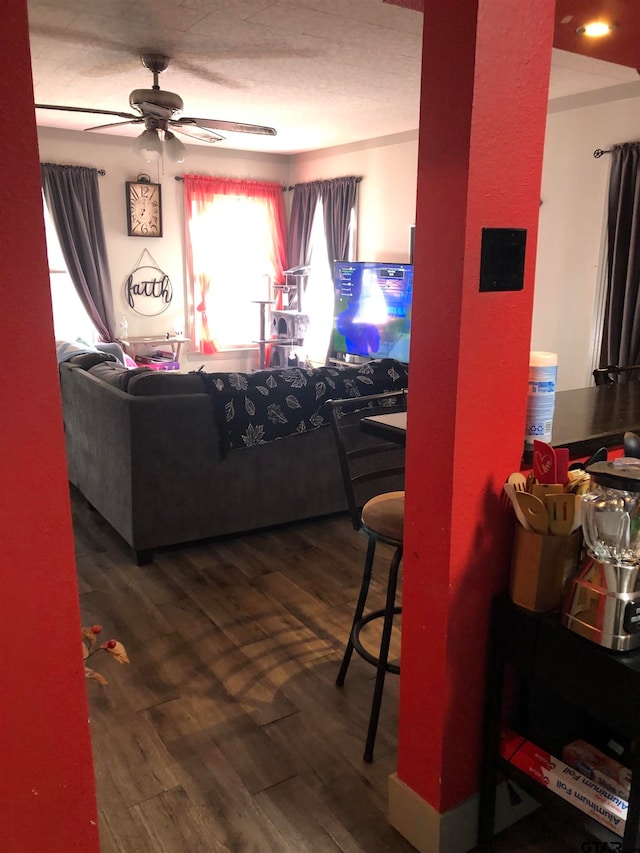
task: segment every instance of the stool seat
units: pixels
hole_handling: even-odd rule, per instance
[[[379,495],[369,500],[363,507],[361,518],[363,526],[370,532],[386,539],[401,543],[403,539],[404,515],[404,507],[405,491],[397,491]]]

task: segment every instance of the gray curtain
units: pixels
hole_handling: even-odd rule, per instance
[[[84,307],[102,339],[106,341],[114,341],[115,332],[110,279],[99,196],[98,174],[95,168],[45,163],[41,165],[43,190],[47,206],[54,224],[69,273]]]
[[[323,204],[325,230],[329,262],[331,266],[334,260],[348,260],[349,236],[349,228],[352,211],[356,204],[357,192],[357,185],[360,179],[355,177],[343,177],[323,182],[321,193]]]
[[[617,365],[624,367],[640,363],[640,143],[626,143],[612,148],[608,204],[606,287],[607,286],[599,366]]]
[[[321,180],[295,185],[292,202],[288,240],[288,249],[289,261],[292,267],[309,265],[311,258],[311,233],[318,200],[322,199],[324,224],[329,264],[331,269],[334,260],[346,260],[349,246],[349,228],[351,213],[357,201],[357,185],[362,178],[350,176],[326,180]]]
[[[310,244],[313,219],[320,193],[320,181],[295,185],[292,201],[288,238],[288,255],[291,268],[310,265]]]

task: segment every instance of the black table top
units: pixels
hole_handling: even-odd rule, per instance
[[[360,426],[363,431],[380,438],[402,445],[406,445],[406,412],[396,412],[382,415],[365,417],[360,422]]]
[[[608,386],[594,386],[587,388],[557,392],[552,431],[552,444],[556,447],[569,447],[571,459],[590,455],[603,446],[607,448],[622,447],[624,431],[640,432],[640,381]]]
[[[608,386],[595,386],[557,392],[554,413],[551,444],[555,447],[569,447],[571,459],[589,456],[601,447],[612,448],[622,446],[625,430],[640,433],[640,381]],[[404,423],[389,423],[394,416],[369,417],[362,425],[363,429],[386,438],[404,443],[405,436]],[[523,464],[531,464],[531,453],[524,452]]]

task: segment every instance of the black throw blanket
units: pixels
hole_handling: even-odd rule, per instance
[[[384,359],[357,366],[330,366],[315,368],[287,368],[280,370],[264,370],[251,373],[199,373],[214,402],[215,416],[221,439],[221,451],[224,456],[230,450],[264,443],[329,425],[330,416],[325,403],[329,400],[362,396],[407,388],[408,370],[406,365],[392,359]]]

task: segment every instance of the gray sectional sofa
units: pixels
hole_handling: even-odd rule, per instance
[[[377,363],[385,369],[372,373],[363,368],[267,371],[251,374],[181,374],[140,368],[129,370],[96,354],[84,354],[59,364],[69,480],[133,549],[138,565],[151,561],[155,548],[219,536],[345,511],[347,507],[333,435],[322,406],[323,399],[399,389],[407,385],[406,368],[393,361]],[[274,399],[276,379],[287,387],[278,400]]]

